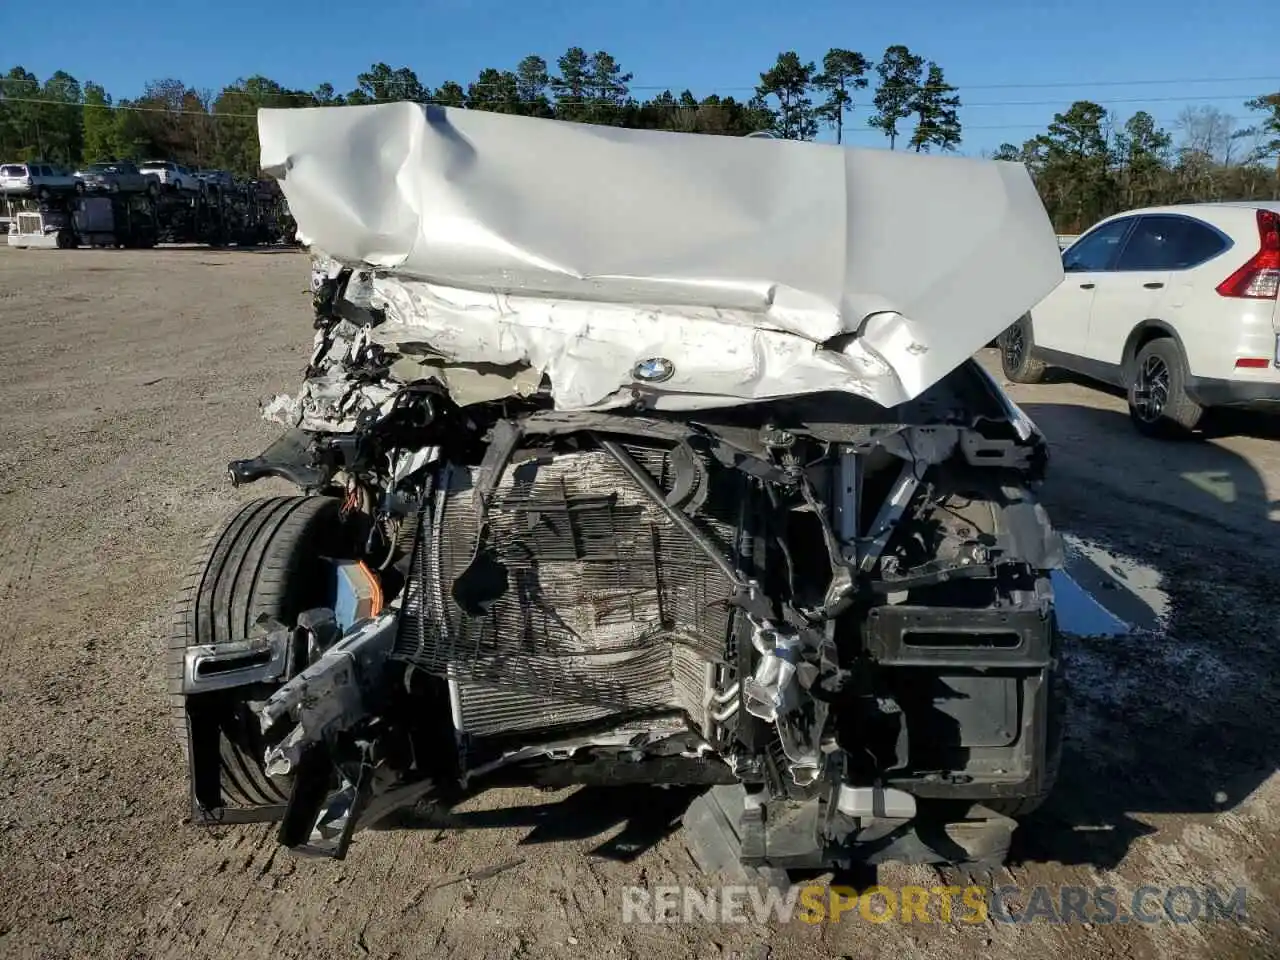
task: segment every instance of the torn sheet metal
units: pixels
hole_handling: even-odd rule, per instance
[[[406,103],[259,111],[262,166],[278,178],[304,241],[345,263],[364,263],[390,272],[378,291],[400,307],[400,325],[453,333],[449,343],[431,342],[443,357],[465,364],[497,349],[549,374],[557,405],[566,408],[620,404],[639,364],[661,358],[674,375],[661,384],[657,407],[696,407],[830,390],[848,391],[890,405],[912,398],[954,368],[1049,293],[1063,279],[1056,237],[1026,169],[1019,164],[784,141],[630,130]]]
[[[673,306],[660,307],[528,297],[444,287],[419,281],[391,277],[374,279],[373,303],[386,311],[388,321],[371,331],[373,341],[398,353],[413,350],[415,344],[429,343],[435,352],[457,365],[499,364],[529,368],[550,378],[557,408],[568,410],[617,407],[631,403],[633,386],[640,385],[657,396],[656,408],[681,409],[723,405],[726,398],[741,401],[762,400],[823,390],[846,390],[890,406],[905,400],[891,368],[858,340],[850,340],[842,350],[823,349],[809,340],[784,332],[751,326],[745,316],[727,322],[727,313],[712,308]],[[660,379],[647,379],[636,368],[659,357],[670,362]]]

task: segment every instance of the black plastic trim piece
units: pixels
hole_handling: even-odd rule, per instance
[[[885,666],[942,666],[965,667],[985,666],[1042,668],[1052,661],[1053,621],[1035,609],[1022,610],[948,608],[887,605],[871,608],[866,621],[866,639],[868,654]],[[948,640],[943,644],[926,646],[907,643],[908,635],[935,634]],[[983,635],[1008,635],[1013,642],[1008,645],[986,645],[976,642]],[[975,639],[971,645],[963,641],[967,636]]]
[[[299,429],[293,428],[288,430],[256,457],[232,461],[228,464],[228,471],[232,484],[237,486],[266,477],[278,477],[286,480],[305,490],[315,490],[324,486],[332,475],[332,471],[314,465],[312,457],[312,435]]]

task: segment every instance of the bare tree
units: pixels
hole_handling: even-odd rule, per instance
[[[1180,151],[1190,151],[1204,158],[1211,163],[1227,166],[1231,164],[1237,143],[1233,137],[1236,127],[1236,118],[1214,106],[1202,105],[1185,107],[1178,116],[1175,127],[1181,135]]]

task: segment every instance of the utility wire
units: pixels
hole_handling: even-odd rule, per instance
[[[1085,80],[1027,83],[963,84],[964,90],[996,90],[1142,86],[1153,85],[1220,83],[1265,83],[1280,82],[1280,75],[1269,76],[1178,78],[1142,78],[1130,80],[1089,81]],[[620,83],[619,86],[634,91],[672,91],[685,88],[684,84],[665,85]],[[414,81],[389,79],[384,81],[378,81],[376,85],[386,90],[411,88],[415,86]],[[0,77],[0,84],[23,84],[44,86],[38,79]],[[465,87],[510,87],[510,80],[500,82],[471,81]],[[758,87],[751,85],[714,85],[714,90],[741,91],[755,91]],[[944,84],[936,86],[921,85],[920,89],[951,89],[960,85]],[[65,88],[73,86],[73,81],[63,81],[60,85]],[[418,82],[417,89],[427,89],[427,85]],[[549,87],[554,78],[548,78]],[[74,86],[84,86],[75,81]]]

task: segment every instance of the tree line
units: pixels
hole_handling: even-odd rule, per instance
[[[1045,131],[1018,145],[1003,143],[991,156],[1025,163],[1034,177],[1043,202],[1060,233],[1077,233],[1110,214],[1141,206],[1213,201],[1280,199],[1280,97],[1280,93],[1255,98],[1243,103],[1253,122],[1242,125],[1235,116],[1213,106],[1186,107],[1168,131],[1159,125],[1149,113],[1140,110],[1122,122],[1101,104],[1080,100],[1056,115]]]
[[[511,70],[487,68],[466,86],[451,80],[431,88],[411,68],[375,63],[344,93],[327,82],[310,91],[287,88],[263,75],[240,79],[215,92],[189,87],[176,78],[152,81],[138,98],[116,100],[101,86],[59,70],[43,81],[20,66],[0,77],[0,161],[33,159],[68,164],[123,158],[162,158],[251,177],[258,173],[257,108],[362,104],[403,100],[623,127],[728,135],[766,130],[786,139],[811,140],[825,127],[841,142],[855,112],[862,111],[866,127],[882,132],[890,149],[953,152],[961,147],[960,96],[939,65],[901,45],[891,45],[875,61],[855,51],[833,47],[817,63],[793,51],[781,52],[747,98],[666,91],[643,100],[632,96],[632,77],[609,52],[570,48],[551,66],[542,56],[528,55]],[[1101,104],[1080,100],[1056,115],[1045,131],[1019,145],[1003,144],[992,156],[1027,163],[1058,231],[1075,232],[1120,209],[1152,203],[1280,197],[1280,169],[1268,165],[1280,152],[1280,93],[1246,102],[1252,123],[1245,125],[1215,107],[1187,108],[1169,133],[1142,111],[1122,122]]]
[[[903,138],[914,151],[955,150],[961,142],[958,98],[938,65],[895,44],[875,63],[858,51],[829,49],[819,65],[792,51],[781,53],[748,98],[666,91],[644,100],[631,96],[632,75],[608,52],[569,48],[552,67],[539,55],[526,56],[513,70],[485,69],[467,86],[449,80],[433,88],[421,81],[412,69],[377,63],[357,76],[355,88],[341,94],[328,82],[310,91],[290,89],[262,75],[239,80],[216,92],[192,88],[173,78],[149,82],[140,97],[115,101],[103,87],[60,70],[43,81],[20,66],[0,77],[0,159],[42,159],[65,164],[123,158],[160,157],[198,166],[224,168],[245,176],[257,172],[256,110],[261,107],[323,106],[403,100],[634,128],[731,135],[767,130],[788,139],[812,139],[827,125],[840,141],[856,106],[873,111],[866,123],[884,132],[892,148]],[[874,77],[877,82],[867,104],[858,103]]]

